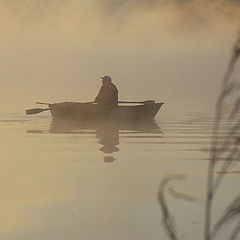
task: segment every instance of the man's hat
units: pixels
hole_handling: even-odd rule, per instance
[[[101,77],[101,79],[106,80],[111,82],[112,80],[110,76],[103,76],[105,77]]]

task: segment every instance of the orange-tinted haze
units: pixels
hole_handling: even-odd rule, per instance
[[[94,98],[100,86],[100,75],[111,75],[119,90],[120,100],[128,100],[154,99],[168,102],[173,102],[191,99],[211,99],[215,96],[229,56],[232,43],[239,26],[240,6],[237,1],[224,1],[192,0],[187,1],[145,0],[139,1],[113,0],[80,0],[14,0],[10,1],[4,0],[0,2],[0,35],[1,57],[0,62],[1,76],[0,108],[18,107],[22,108],[30,106],[36,101],[58,102],[63,101],[88,101]]]

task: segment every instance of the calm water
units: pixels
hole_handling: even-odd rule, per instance
[[[0,207],[1,211],[0,224],[0,239],[9,240],[75,240],[79,239],[90,240],[98,239],[109,240],[121,240],[146,239],[151,240],[168,239],[161,224],[162,216],[157,197],[158,188],[162,179],[169,175],[182,174],[186,175],[186,180],[172,182],[173,191],[194,196],[194,202],[174,198],[171,193],[166,191],[166,195],[172,214],[175,218],[179,236],[183,239],[202,239],[205,192],[210,140],[214,114],[211,106],[187,104],[178,105],[164,105],[155,121],[146,125],[136,124],[127,124],[123,126],[109,126],[105,124],[101,126],[73,126],[61,127],[51,124],[51,116],[47,113],[31,116],[25,116],[23,112],[0,112],[0,119],[1,136],[0,141],[1,194]],[[239,173],[238,168],[227,174],[215,203],[216,211],[215,218],[219,215],[219,209],[223,209],[234,193],[234,189],[238,189]]]

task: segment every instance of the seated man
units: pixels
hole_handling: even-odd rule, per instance
[[[95,102],[98,103],[101,108],[105,110],[113,110],[117,108],[118,104],[118,90],[116,86],[112,83],[112,80],[110,76],[103,76],[105,77],[101,77],[102,81],[102,86],[96,98],[95,97]]]

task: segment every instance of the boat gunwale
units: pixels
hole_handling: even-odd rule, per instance
[[[81,117],[81,114],[89,114],[89,118],[96,117],[96,118],[103,117],[106,115],[119,115],[119,117],[128,118],[133,118],[131,119],[138,118],[154,118],[163,104],[165,104],[162,102],[158,103],[144,104],[130,105],[132,106],[124,105],[119,105],[117,109],[110,112],[110,111],[103,112],[99,111],[98,105],[96,104],[85,104],[73,102],[63,102],[61,103],[49,104],[50,111],[52,115],[53,118],[86,118],[83,116]],[[126,114],[126,117],[124,117],[124,114]],[[95,115],[94,117],[91,115]]]

